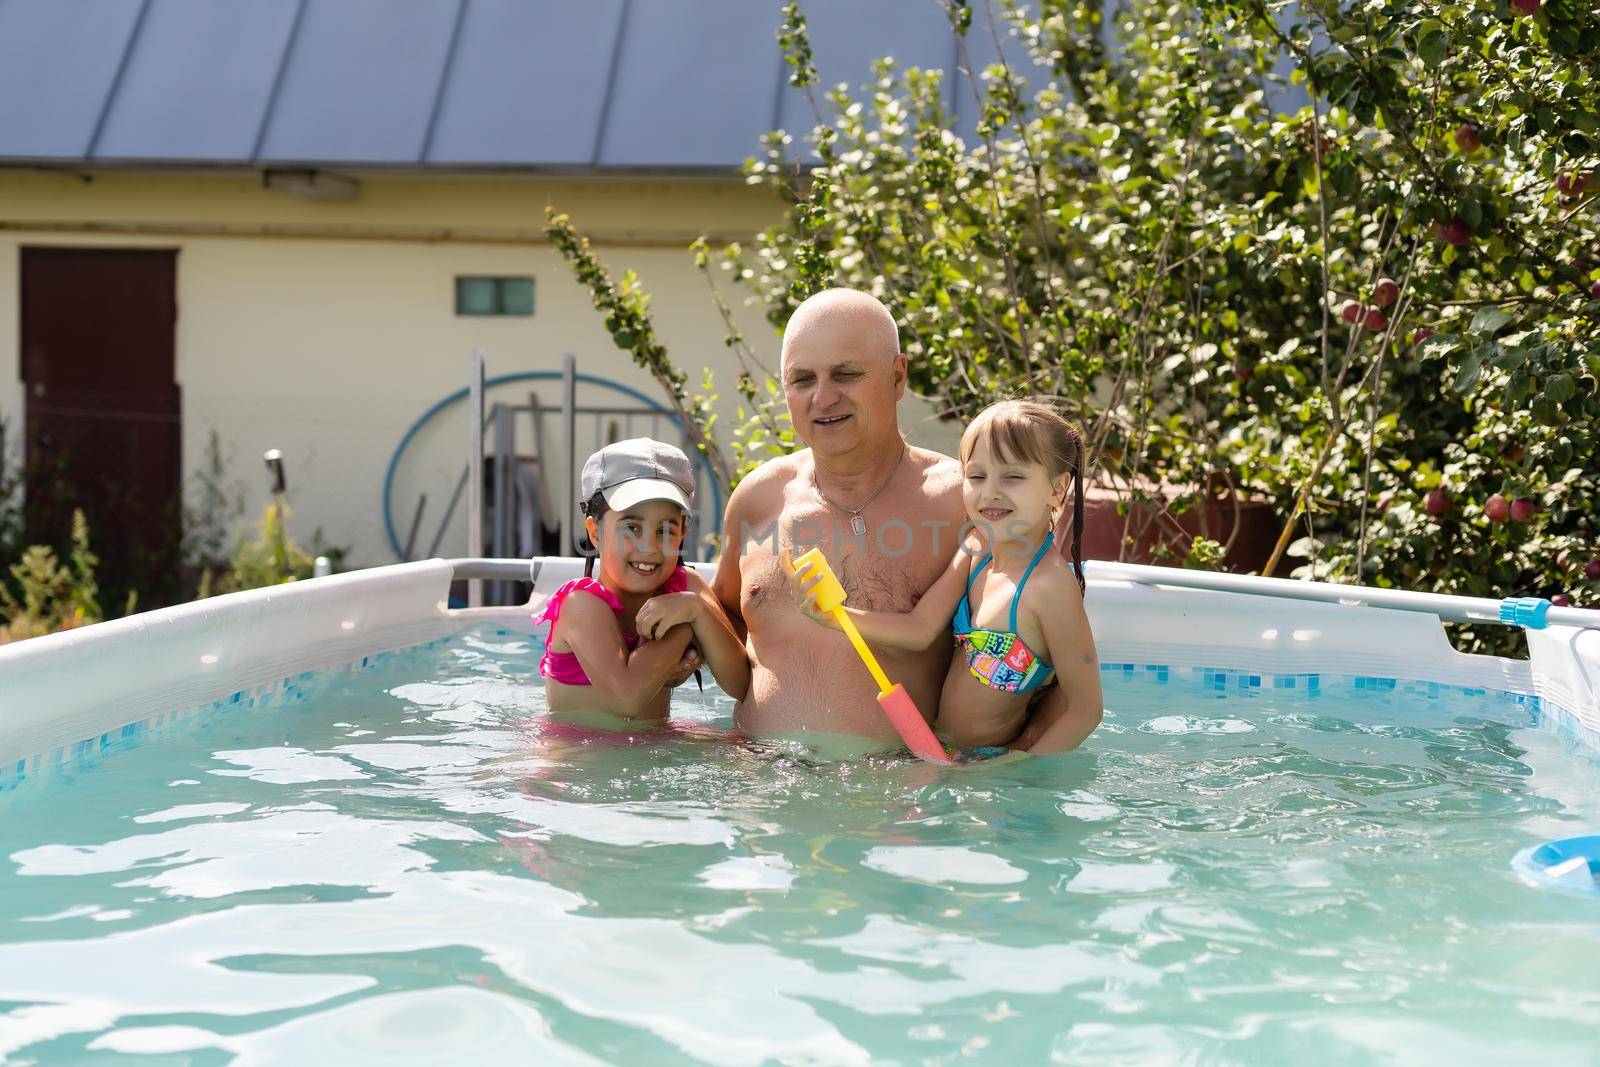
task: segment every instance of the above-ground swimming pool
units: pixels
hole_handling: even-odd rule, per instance
[[[156,619],[110,643],[90,632],[0,659],[0,756],[39,743],[0,779],[0,1060],[21,1063],[1045,1063],[1597,1063],[1600,1044],[1600,895],[1533,886],[1513,859],[1542,842],[1600,831],[1600,756],[1583,707],[1558,707],[1591,668],[1582,654],[1549,689],[1535,666],[1432,651],[1414,621],[1322,604],[1286,608],[1264,651],[1227,641],[1275,629],[1228,603],[1095,583],[1107,719],[1081,752],[939,768],[894,756],[827,762],[793,746],[737,739],[726,696],[680,689],[670,729],[621,735],[546,721],[526,611],[396,611],[411,583],[442,597],[447,565],[383,586],[373,577],[211,606],[205,617]],[[1126,630],[1122,610],[1147,612],[1151,595],[1188,616]],[[58,715],[35,706],[52,671],[61,679]],[[1173,640],[1205,610],[1207,645]],[[1359,656],[1341,634],[1364,632],[1374,649]]]

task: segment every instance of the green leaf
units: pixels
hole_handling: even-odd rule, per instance
[[[1508,371],[1516,370],[1521,367],[1526,360],[1528,355],[1527,350],[1517,346],[1505,346],[1496,344],[1496,350],[1492,357],[1492,361],[1495,366]]]
[[[1507,407],[1514,408],[1518,406],[1532,394],[1533,384],[1532,378],[1526,373],[1519,370],[1511,375],[1504,392],[1505,403]]]
[[[1561,411],[1560,405],[1555,402],[1546,394],[1541,393],[1532,400],[1530,409],[1535,419],[1544,425],[1553,426],[1561,424],[1564,420]]]
[[[1428,67],[1438,66],[1448,49],[1450,38],[1447,32],[1440,30],[1431,30],[1423,36],[1418,45],[1418,55]]]
[[[1422,354],[1428,357],[1437,357],[1445,355],[1459,347],[1462,342],[1458,336],[1451,334],[1436,334],[1423,343],[1421,347]]]
[[[1576,383],[1570,374],[1560,373],[1551,376],[1545,383],[1544,395],[1555,403],[1560,404],[1572,399],[1576,392]]]
[[[1458,393],[1466,393],[1476,384],[1479,379],[1484,358],[1482,351],[1471,351],[1463,359],[1455,379],[1451,386],[1452,390]]]
[[[1472,333],[1487,337],[1492,337],[1511,322],[1511,315],[1500,308],[1495,306],[1488,306],[1479,309],[1474,315],[1469,328]]]

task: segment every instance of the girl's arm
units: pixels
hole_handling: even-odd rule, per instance
[[[632,719],[648,707],[676,668],[694,633],[689,626],[672,627],[660,640],[646,641],[629,654],[617,618],[609,606],[594,596],[578,590],[567,597],[558,620],[562,638],[576,656],[591,684],[593,709]]]
[[[1045,594],[1042,599],[1028,598],[1045,608],[1036,615],[1044,632],[1046,653],[1056,670],[1057,681],[1067,707],[1026,748],[1031,753],[1063,752],[1076,748],[1099,726],[1103,715],[1103,706],[1098,659],[1092,632],[1077,582],[1065,566],[1050,572],[1051,580],[1037,592]]]
[[[964,594],[972,558],[965,549],[958,549],[942,573],[909,613],[866,611],[845,605],[844,610],[865,639],[872,644],[918,652],[930,647],[949,627],[958,603]],[[840,628],[833,618],[816,610],[813,589],[818,577],[809,571],[802,575],[795,575],[786,555],[785,563],[797,605],[812,620],[835,629]]]
[[[702,577],[692,570],[687,570],[686,590],[678,593],[662,594],[652,598],[640,608],[636,621],[639,634],[651,639],[668,632],[673,625],[686,624],[692,628],[695,641],[710,668],[719,687],[737,700],[743,700],[749,688],[750,666],[746,650],[715,593]]]

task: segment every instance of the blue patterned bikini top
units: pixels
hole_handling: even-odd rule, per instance
[[[1053,535],[1048,533],[1017,586],[1010,608],[1009,632],[976,629],[971,626],[969,596],[970,590],[979,573],[992,560],[992,553],[984,557],[969,577],[967,589],[957,607],[953,622],[953,631],[967,658],[969,673],[988,687],[1005,692],[1025,693],[1047,684],[1055,672],[1022,639],[1017,631],[1017,613],[1022,591],[1033,570],[1053,545]]]

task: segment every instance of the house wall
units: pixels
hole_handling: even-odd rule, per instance
[[[674,358],[698,386],[703,365],[714,370],[724,429],[734,422],[736,360],[723,343],[723,327],[685,246],[702,232],[721,240],[746,238],[778,218],[780,208],[763,192],[733,181],[364,174],[354,201],[316,201],[262,188],[257,176],[115,171],[91,173],[0,171],[0,407],[14,463],[23,409],[18,346],[18,247],[39,244],[178,248],[177,377],[183,392],[183,465],[190,504],[215,430],[224,460],[223,485],[252,521],[266,499],[262,451],[279,447],[286,457],[293,534],[304,544],[319,526],[327,543],[349,547],[348,566],[392,562],[379,499],[385,470],[403,433],[429,406],[466,384],[469,352],[484,350],[490,375],[560,369],[564,352],[577,355],[580,372],[607,377],[660,401],[660,388],[612,344],[585,293],[541,234],[547,204],[569,212],[614,272],[633,268],[652,297],[656,325]],[[428,547],[465,456],[465,408],[458,404],[418,437],[397,474],[395,521],[403,541],[419,493],[429,494],[418,551]],[[459,274],[533,275],[537,309],[531,318],[458,317],[454,313],[454,277]],[[902,420],[914,442],[950,447],[951,424],[928,421],[928,404],[908,399]],[[742,329],[773,367],[778,338],[758,312],[730,290]],[[440,553],[466,551],[461,510]],[[524,401],[529,387],[520,383],[500,395]],[[560,400],[553,382],[540,389],[543,403]],[[621,401],[586,391],[579,403]]]

